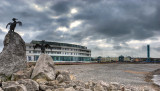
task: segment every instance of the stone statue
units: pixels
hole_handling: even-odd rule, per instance
[[[45,40],[43,40],[42,39],[41,44],[36,44],[34,47],[33,45],[34,49],[37,48],[41,48],[41,53],[45,53],[45,48],[50,48],[51,49],[50,45],[49,44],[45,44]]]
[[[17,22],[20,26],[22,26],[22,22],[21,21],[17,21],[15,20],[19,20],[15,18],[11,19],[14,21],[9,23],[6,25],[6,29],[7,28],[9,24],[10,26],[10,30],[8,31],[14,32]]]

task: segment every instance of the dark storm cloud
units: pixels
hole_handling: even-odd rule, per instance
[[[5,24],[12,21],[11,19],[14,17],[20,19],[18,20],[22,21],[23,25],[23,29],[29,30],[27,29],[31,27],[35,30],[33,31],[38,30],[44,30],[49,28],[47,27],[51,28],[51,25],[54,20],[48,17],[48,15],[47,11],[40,12],[36,10],[34,6],[30,6],[28,4],[23,1],[18,0],[14,1],[10,0],[12,1],[2,1],[3,4],[3,2],[7,3],[6,6],[4,6],[0,7],[1,9],[2,7],[1,13],[2,11],[1,15],[4,16],[0,18],[2,20],[1,23],[5,23]],[[33,3],[29,4],[31,5]]]
[[[17,18],[24,23],[22,27],[17,26],[15,31],[22,32],[32,32],[30,33],[24,33],[24,38],[27,42],[35,39],[39,40],[43,40],[43,39],[52,41],[74,42],[81,43],[84,39],[89,37],[91,41],[96,40],[102,39],[106,39],[106,43],[110,43],[113,44],[113,50],[119,50],[129,48],[125,42],[131,40],[143,40],[153,38],[157,32],[160,32],[160,18],[159,20],[160,13],[160,9],[159,0],[44,0],[46,1],[40,0],[29,0],[25,1],[17,0],[1,0],[0,11],[0,27],[6,28],[4,27],[9,22],[11,22],[13,17]],[[56,31],[57,27],[65,27],[69,28],[69,24],[77,20],[83,21],[81,25],[69,30],[68,32]],[[76,8],[78,12],[69,16],[71,8]],[[96,46],[88,46],[94,50],[102,50]],[[35,9],[37,7],[43,8],[41,10]],[[51,16],[56,16],[59,18],[54,18]],[[3,33],[0,29],[0,33],[4,34]],[[118,45],[121,43],[123,46]],[[130,50],[132,49],[127,49]]]
[[[70,18],[66,17],[62,17],[58,19],[55,19],[55,22],[59,24],[59,26],[62,26],[69,27],[69,25],[71,22]]]
[[[150,1],[149,0],[145,1],[123,0],[125,1],[109,0],[94,0],[94,2],[91,0],[74,1],[64,0],[59,0],[61,1],[55,0],[49,0],[45,2],[43,1],[36,1],[34,2],[35,4],[43,6],[47,4],[47,3],[51,3],[51,6],[49,7],[51,11],[41,11],[43,12],[36,11],[33,7],[29,7],[27,6],[29,5],[24,2],[17,0],[17,4],[12,1],[8,2],[3,0],[3,4],[4,2],[6,6],[2,7],[1,14],[5,16],[5,11],[8,16],[1,19],[4,21],[12,19],[12,15],[16,16],[16,18],[20,17],[24,24],[23,28],[27,28],[31,27],[36,31],[44,31],[48,32],[48,30],[52,31],[56,29],[56,28],[60,26],[64,26],[68,27],[71,22],[71,21],[78,20],[82,20],[84,21],[82,25],[79,27],[82,27],[80,32],[74,35],[69,35],[72,37],[81,40],[87,37],[88,36],[94,36],[91,38],[100,39],[99,35],[101,35],[101,38],[111,38],[115,41],[126,41],[132,39],[143,40],[151,37],[155,35],[153,31],[159,31],[160,27],[160,23],[158,19],[160,15],[160,10],[159,12],[160,6],[156,3],[160,2],[158,0]],[[74,15],[74,17],[73,18],[67,17],[61,17],[57,19],[53,19],[48,16],[52,14],[55,15],[61,15],[68,14],[73,7],[77,8],[78,9],[78,13]],[[57,23],[57,25],[52,25],[52,23]],[[94,4],[88,4],[92,2]]]
[[[148,1],[144,2],[143,0],[141,1],[126,0],[120,2],[116,0],[114,0],[110,3],[107,3],[107,1],[102,2],[105,4],[100,3],[96,5],[88,5],[80,9],[80,14],[79,12],[76,16],[75,14],[75,19],[82,20],[84,20],[86,25],[91,25],[83,32],[86,32],[84,36],[81,36],[81,39],[86,36],[95,35],[95,38],[97,38],[96,35],[100,35],[105,37],[108,38],[108,37],[112,38],[116,41],[124,41],[128,40],[133,39],[141,40],[149,38],[153,36],[154,36],[154,31],[159,31],[160,29],[160,20],[158,20],[159,16],[159,5],[156,3],[160,2],[156,0],[152,1]]]
[[[120,46],[115,46],[113,47],[115,50],[119,50],[123,48]]]
[[[67,14],[70,10],[71,6],[70,8],[72,2],[70,1],[64,0],[60,0],[56,2],[55,3],[52,7],[51,5],[51,9],[55,11],[56,15]]]
[[[132,48],[131,48],[127,45],[124,46],[116,45],[114,47],[113,45],[113,50],[132,50]]]

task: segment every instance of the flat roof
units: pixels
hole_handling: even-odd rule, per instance
[[[87,49],[87,47],[79,45],[72,44],[66,43],[53,42],[49,41],[45,41],[44,44],[54,45],[58,46],[62,46],[75,47],[85,49]],[[29,43],[34,44],[41,44],[43,40],[41,41],[33,40]]]

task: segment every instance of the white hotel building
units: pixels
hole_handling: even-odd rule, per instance
[[[60,62],[58,61],[64,62],[62,61],[66,62],[67,61],[78,62],[91,61],[91,50],[84,46],[72,44],[64,43],[53,42],[45,41],[45,44],[49,44],[50,45],[52,49],[47,49],[46,48],[45,53],[49,55],[54,59],[52,60],[56,61]],[[35,40],[31,41],[30,43],[26,43],[26,51],[27,61],[37,61],[39,56],[41,53],[41,49],[39,48],[34,49],[34,47],[33,46],[37,44],[41,44],[42,41],[33,41]]]

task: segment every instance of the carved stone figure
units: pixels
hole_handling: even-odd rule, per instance
[[[41,44],[36,44],[34,47],[33,45],[34,49],[37,48],[41,48],[41,53],[45,53],[45,48],[51,48],[49,44],[45,44],[45,40],[42,40]]]
[[[16,24],[20,24],[18,25],[22,26],[22,22],[21,21],[17,21],[15,20],[19,20],[15,18],[11,19],[14,21],[9,23],[6,25],[6,29],[7,28],[9,24],[10,26],[10,30],[8,30],[14,32],[16,25]]]

